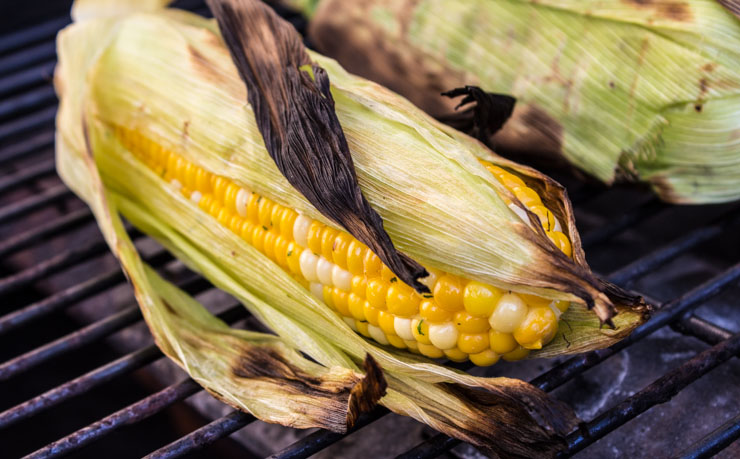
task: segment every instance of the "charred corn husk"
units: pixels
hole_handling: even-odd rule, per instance
[[[386,89],[348,74],[332,60],[311,54],[331,77],[333,95],[364,195],[382,217],[395,246],[430,270],[428,297],[403,284],[372,252],[313,208],[281,175],[267,153],[238,76],[214,22],[184,13],[134,1],[122,16],[120,2],[76,2],[75,23],[58,36],[60,63],[54,78],[61,102],[57,123],[57,158],[59,174],[92,208],[108,242],[131,279],[144,315],[160,347],[214,395],[263,419],[303,427],[314,425],[340,430],[382,394],[385,380],[388,386],[381,403],[397,413],[413,416],[437,429],[504,455],[550,454],[559,448],[575,417],[568,410],[525,383],[504,378],[477,378],[454,371],[418,355],[484,364],[521,358],[527,354],[560,355],[608,346],[625,336],[644,319],[644,306],[589,273],[569,205],[561,187],[541,174],[497,157],[478,142],[440,124]],[[124,231],[119,214],[155,238],[184,262],[242,303],[280,337],[231,331],[185,294],[175,290],[144,265]],[[308,395],[299,400],[312,408],[290,403],[273,416],[269,405],[301,391],[296,380],[309,379],[324,389],[331,406]],[[266,374],[276,379],[272,387],[259,386]],[[357,364],[371,355],[363,377]],[[262,353],[253,350],[265,341],[271,346]],[[300,358],[296,348],[321,365]],[[597,313],[615,329],[603,327]]]
[[[464,0],[373,0],[363,2],[284,0],[311,16],[309,35],[320,51],[339,60],[348,70],[387,85],[437,117],[451,113],[454,103],[438,96],[440,92],[464,85],[478,85],[487,91],[510,94],[519,100],[512,118],[493,139],[494,144],[514,151],[544,153],[552,161],[566,160],[608,184],[616,180],[647,181],[663,200],[676,203],[713,203],[740,199],[740,22],[737,2],[717,0],[675,1],[575,0],[516,1]]]

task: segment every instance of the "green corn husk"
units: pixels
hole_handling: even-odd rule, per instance
[[[740,2],[729,0],[664,1],[586,0],[373,0],[364,2],[284,0],[311,17],[309,35],[320,51],[335,58],[350,71],[391,87],[436,117],[451,113],[453,102],[442,99],[438,93],[467,84],[517,97],[518,103],[512,118],[492,142],[513,151],[531,151],[545,154],[549,161],[566,160],[609,185],[617,179],[647,182],[663,200],[675,203],[717,203],[740,199]]]
[[[190,161],[329,224],[279,173],[266,151],[245,96],[245,91],[214,22],[180,11],[160,9],[167,1],[83,1],[75,3],[75,23],[59,34],[55,84],[61,100],[57,124],[57,163],[60,176],[92,209],[107,240],[133,284],[142,311],[160,349],[215,396],[266,421],[299,427],[320,426],[341,432],[388,387],[380,403],[395,412],[414,417],[436,429],[505,456],[549,455],[563,447],[563,436],[576,422],[572,412],[526,383],[505,378],[486,379],[469,376],[417,356],[366,341],[272,261],[202,211],[138,160],[113,133],[114,125],[136,130],[183,155]],[[363,192],[381,215],[396,246],[422,263],[475,279],[574,302],[556,339],[541,351],[544,356],[560,355],[608,346],[619,340],[645,319],[644,305],[628,304],[627,295],[593,277],[585,262],[569,204],[560,186],[538,173],[497,157],[476,141],[438,123],[384,88],[345,73],[334,61],[312,54],[331,76],[337,113],[347,136]],[[121,225],[121,215],[157,240],[190,267],[239,300],[258,318],[277,333],[279,337],[230,329],[207,312],[201,305],[157,276],[140,258]],[[574,248],[574,261],[566,258],[539,232],[522,223],[497,194],[501,185],[476,161],[476,155],[520,173],[564,223]],[[599,317],[585,306],[590,300],[606,321],[613,313],[614,330],[602,328]],[[414,175],[416,170],[435,170],[433,176]],[[365,359],[365,375],[357,366]]]

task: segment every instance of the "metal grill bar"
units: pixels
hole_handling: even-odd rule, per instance
[[[153,344],[126,355],[46,392],[12,408],[0,413],[0,430],[35,415],[64,401],[87,392],[91,389],[137,369],[163,356],[160,350]],[[230,307],[217,316],[229,324],[247,315],[246,309],[240,303]]]
[[[48,86],[44,86],[39,88],[5,100],[0,103],[0,119],[10,118],[15,115],[46,106],[53,103],[56,99],[56,95],[53,87]]]
[[[5,148],[0,149],[0,167],[5,167],[10,163],[20,158],[27,158],[42,152],[50,151],[53,147],[54,139],[54,131],[48,131],[33,136],[28,139]]]
[[[54,59],[56,52],[56,44],[52,41],[43,43],[25,49],[8,56],[3,57],[0,61],[0,75],[5,75],[36,64]]]
[[[304,458],[316,453],[333,444],[343,438],[347,435],[356,431],[390,413],[385,407],[378,406],[371,412],[361,414],[354,425],[345,435],[324,430],[317,431],[299,440],[283,450],[272,455],[269,459],[291,459]]]
[[[4,207],[0,208],[0,224],[4,224],[18,217],[32,212],[48,205],[56,203],[64,199],[72,196],[72,192],[62,184],[55,187],[46,189],[36,195],[27,198]]]
[[[73,248],[65,251],[47,260],[41,262],[14,275],[3,278],[0,282],[0,296],[19,289],[39,280],[44,277],[61,271],[80,262],[85,262],[98,255],[107,254],[108,246],[104,240],[95,240],[79,247]],[[136,237],[140,236],[140,233],[136,232]]]
[[[165,446],[146,456],[144,459],[170,459],[180,457],[194,451],[199,450],[228,435],[242,428],[256,419],[254,417],[238,411],[233,412],[218,419]]]
[[[35,86],[50,82],[52,78],[55,63],[52,61],[26,68],[0,79],[0,98],[5,97],[11,94],[31,88]]]
[[[54,312],[63,309],[125,281],[125,276],[119,268],[74,285],[51,296],[23,308],[0,317],[0,336],[8,332]],[[154,267],[159,266],[172,259],[171,255],[163,250],[150,257],[146,258],[147,262]]]
[[[7,380],[20,374],[53,358],[92,343],[138,321],[142,317],[138,305],[134,304],[129,307],[60,338],[10,360],[0,365],[0,381]],[[210,287],[210,283],[199,276],[182,284],[181,288],[192,294],[196,294],[205,290]]]
[[[53,125],[57,108],[56,106],[51,106],[47,108],[3,124],[0,127],[0,143],[4,144],[10,139],[14,137],[18,137],[31,131],[39,131],[45,128],[53,129]]]
[[[58,235],[92,221],[92,212],[87,208],[83,208],[69,213],[57,219],[45,224],[39,226],[13,237],[11,237],[0,243],[0,257],[4,257],[11,254],[27,248],[37,243]]]
[[[30,459],[42,459],[62,456],[82,447],[108,434],[124,425],[134,424],[155,414],[175,403],[185,399],[202,389],[193,379],[187,379],[172,385],[164,389],[79,430],[27,456]]]
[[[532,384],[546,391],[551,391],[576,375],[597,364],[669,323],[684,313],[717,294],[724,288],[740,279],[740,264],[737,264],[674,300],[664,304],[656,314],[646,323],[634,330],[630,336],[609,348],[594,351],[573,357],[533,380]]]
[[[639,206],[625,213],[621,216],[607,225],[603,225],[595,230],[591,231],[582,238],[582,247],[587,248],[602,243],[638,222],[656,215],[668,206],[656,198],[652,198]]]
[[[683,459],[692,459],[709,458],[715,455],[740,438],[740,414],[734,418],[728,421],[713,432],[696,443],[686,451],[677,456]]]
[[[42,177],[52,175],[55,171],[55,164],[53,160],[49,160],[28,167],[13,175],[0,179],[0,193],[22,186],[32,181]]]
[[[412,459],[433,458],[438,456],[443,452],[453,448],[462,442],[458,440],[443,434],[437,434],[430,438],[420,443],[411,449],[402,454],[398,455],[396,459]]]
[[[579,427],[577,431],[568,436],[568,454],[574,454],[655,405],[667,402],[681,390],[711,370],[740,352],[740,333],[699,354],[676,369],[668,373],[654,382],[634,396],[628,398],[592,421]]]
[[[58,18],[33,26],[25,28],[20,31],[4,35],[0,41],[0,54],[4,54],[16,49],[21,48],[42,40],[54,37],[59,30],[67,25],[70,21],[69,17]]]

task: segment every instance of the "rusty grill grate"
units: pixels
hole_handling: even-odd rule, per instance
[[[87,445],[109,441],[113,432],[131,428],[203,390],[191,378],[133,397],[122,397],[113,413],[85,420],[82,428],[63,414],[54,418],[57,409],[75,410],[77,402],[86,395],[127,378],[164,357],[152,343],[125,353],[98,353],[110,337],[142,323],[135,303],[105,314],[81,326],[67,314],[82,302],[93,302],[112,291],[127,291],[125,279],[98,233],[91,214],[54,175],[53,130],[56,101],[50,80],[55,58],[53,35],[70,20],[65,16],[0,35],[0,327],[0,442],[2,455],[29,454],[35,458],[58,457],[72,452],[86,458]],[[580,397],[618,387],[620,376],[612,361],[636,348],[647,361],[666,350],[646,343],[662,332],[670,342],[693,342],[667,365],[640,366],[641,380],[653,381],[592,407],[575,406],[585,422],[568,437],[568,454],[606,456],[604,442],[617,435],[621,427],[651,409],[668,401],[718,366],[729,369],[720,377],[740,382],[740,367],[732,358],[740,355],[740,289],[740,204],[684,209],[661,204],[647,193],[580,183],[569,177],[556,177],[569,187],[591,264],[618,285],[637,288],[659,309],[652,319],[615,347],[565,359],[521,365],[500,364],[482,374],[518,376],[578,406]],[[682,416],[656,427],[665,431],[660,438],[674,438],[663,452],[666,457],[708,457],[718,453],[731,457],[740,455],[740,411],[737,393],[727,395],[730,401],[717,408],[713,391],[702,391],[683,403]],[[249,415],[223,408],[225,415],[210,422],[202,420],[175,441],[154,435],[158,448],[146,458],[170,458],[191,454],[257,421]],[[390,415],[381,407],[363,416],[347,436],[318,430],[271,454],[276,458],[303,458],[319,452]],[[399,457],[416,458],[473,454],[453,439],[433,432],[419,444],[409,444]],[[647,436],[634,439],[634,430],[621,435],[625,449],[612,445],[614,457],[641,451]],[[180,274],[177,283],[193,294],[211,291],[210,283],[189,273]],[[145,255],[149,264],[165,270],[174,263],[170,254],[155,246]],[[40,423],[59,423],[63,437],[48,444],[43,434],[23,436],[22,431],[45,432]],[[233,302],[219,314],[229,324],[245,318],[248,312]],[[74,375],[60,365],[77,359],[88,365]],[[202,2],[182,2],[182,6],[206,15]],[[150,240],[131,228],[130,235],[145,246]],[[600,371],[597,387],[593,388],[593,371]],[[97,268],[83,270],[93,260]]]

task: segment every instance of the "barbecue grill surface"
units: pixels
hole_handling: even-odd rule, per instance
[[[345,436],[322,431],[306,432],[265,424],[216,401],[160,354],[151,341],[122,273],[105,245],[89,210],[63,186],[54,171],[53,140],[56,100],[50,79],[55,61],[54,35],[69,22],[69,2],[30,1],[0,7],[0,52],[0,457],[53,457],[70,454],[74,457],[215,457],[354,457],[476,457],[479,453],[412,420],[391,414],[381,408],[362,416],[354,431]],[[518,377],[532,382],[572,406],[585,423],[569,437],[570,453],[580,457],[740,457],[740,364],[735,358],[740,351],[740,204],[694,207],[666,206],[646,191],[625,188],[607,189],[547,170],[567,187],[576,209],[577,222],[592,268],[620,285],[636,290],[659,308],[652,319],[616,347],[566,359],[536,360],[469,370],[480,375]],[[260,328],[235,301],[192,274],[155,243],[131,228],[131,233],[151,264],[237,327]],[[207,15],[203,2],[182,0],[177,5]],[[296,14],[279,11],[302,31],[306,24]]]

